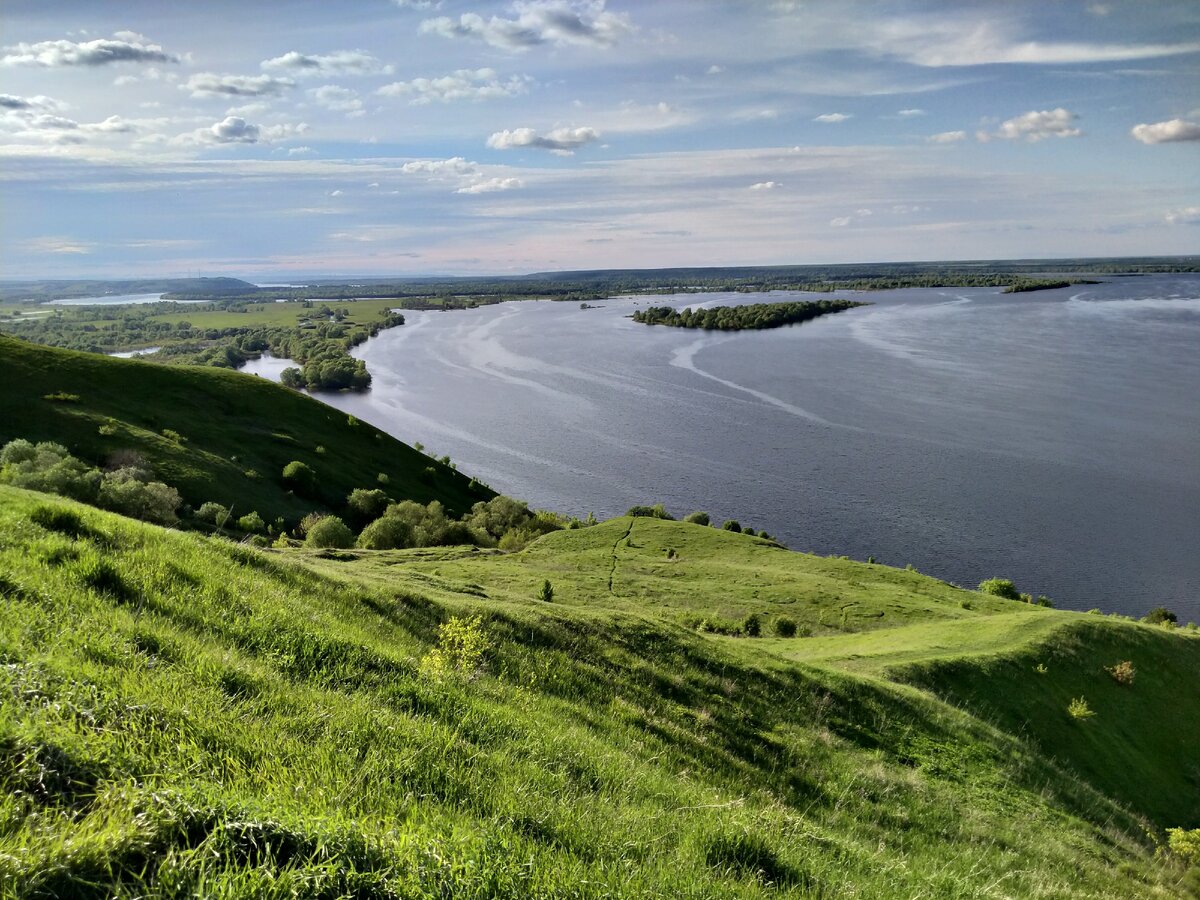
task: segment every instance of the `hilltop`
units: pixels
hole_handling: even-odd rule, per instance
[[[337,411],[305,395],[260,378],[213,367],[168,366],[35,345],[0,335],[0,357],[7,387],[0,395],[0,446],[13,438],[57,442],[91,464],[103,464],[113,453],[132,450],[144,457],[158,478],[175,487],[192,507],[211,500],[234,508],[238,515],[255,510],[269,521],[281,516],[290,522],[315,509],[340,510],[352,489],[383,487],[394,499],[439,500],[449,509],[460,513],[494,494],[444,463],[430,458],[372,426]],[[308,496],[296,496],[280,482],[281,471],[291,461],[302,461],[316,472],[317,485]]]
[[[1028,606],[956,588],[910,571],[792,553],[759,538],[683,523],[627,518],[543,537],[516,554],[457,547],[400,551],[264,551],[139,523],[53,497],[0,487],[0,689],[13,700],[0,708],[0,892],[14,896],[643,897],[1200,897],[1200,879],[1153,848],[1165,825],[1199,825],[1190,752],[1197,740],[1200,641],[1175,631]],[[796,637],[729,637],[692,624],[756,614],[766,635],[785,614],[798,624]],[[1103,668],[1129,658],[1137,679],[1120,685]],[[1096,716],[1072,720],[1066,704],[1082,693]]]

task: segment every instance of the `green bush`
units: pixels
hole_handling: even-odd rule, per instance
[[[990,578],[981,582],[978,587],[979,592],[1006,599],[1015,601],[1022,599],[1012,580],[999,578]]]
[[[65,496],[87,503],[95,503],[103,477],[100,471],[75,458],[61,445],[45,441],[35,445],[24,439],[16,439],[5,446],[0,453],[0,483],[7,483],[17,487]]]
[[[695,511],[684,517],[683,521],[687,523],[708,526],[711,522],[709,513],[701,511]]]
[[[1172,854],[1193,865],[1200,865],[1200,829],[1167,828],[1168,846]]]
[[[788,617],[779,617],[774,622],[773,628],[776,635],[785,638],[790,638],[795,636],[797,632],[797,624],[795,620]]]
[[[673,520],[673,516],[668,513],[663,504],[659,503],[651,506],[643,505],[636,505],[632,507],[626,512],[626,516],[637,517],[647,517],[668,520]]]
[[[472,678],[482,671],[486,655],[492,647],[492,642],[485,631],[480,617],[475,616],[465,619],[454,617],[439,627],[438,644],[421,661],[420,670],[423,675],[438,680],[449,676]]]
[[[761,633],[761,622],[760,618],[757,614],[751,613],[744,618],[741,627],[741,632],[750,637],[758,637]]]
[[[219,503],[211,501],[202,504],[200,508],[195,512],[194,517],[199,520],[222,528],[226,523],[231,511]]]
[[[735,520],[727,520],[722,524],[722,529],[728,531],[736,533],[740,533],[742,529],[739,522]]]
[[[1178,620],[1177,615],[1172,611],[1164,607],[1160,606],[1152,609],[1142,618],[1143,623],[1160,625],[1166,623],[1176,624]]]
[[[333,516],[326,516],[308,530],[306,538],[306,546],[317,548],[331,548],[344,549],[353,547],[355,543],[355,536],[349,528],[340,518]]]
[[[548,603],[553,601],[554,597],[554,590],[550,580],[544,580],[544,581],[539,592],[538,599]]]
[[[285,486],[302,496],[311,496],[316,490],[317,484],[316,473],[306,464],[300,461],[291,461],[282,469],[282,481]]]
[[[237,526],[241,531],[254,534],[262,533],[266,529],[266,524],[258,512],[253,511],[237,519]]]
[[[97,505],[123,515],[163,525],[174,525],[178,521],[176,512],[182,502],[178,491],[164,483],[143,481],[141,472],[133,469],[121,469],[103,476],[97,499]]]
[[[382,489],[371,489],[359,488],[352,490],[347,499],[347,511],[350,521],[360,528],[377,519],[385,512],[391,501],[387,494]]]
[[[358,547],[365,549],[380,550],[401,549],[413,545],[413,530],[410,524],[394,516],[383,516],[367,526],[360,535],[357,543]]]

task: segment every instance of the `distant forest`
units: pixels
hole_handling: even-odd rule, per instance
[[[870,304],[847,300],[830,300],[725,306],[677,311],[669,307],[652,307],[634,312],[632,317],[636,322],[653,325],[665,325],[675,327],[725,331],[769,329],[811,320],[816,317]]]

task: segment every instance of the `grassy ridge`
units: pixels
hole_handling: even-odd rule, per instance
[[[42,495],[0,488],[0,694],[0,848],[0,894],[11,896],[710,897],[1195,897],[1200,885],[1153,855],[1133,816],[1012,736],[911,688],[822,667],[784,665],[748,640],[708,639],[636,610],[541,602],[487,581],[463,583],[426,550],[426,589],[418,591],[357,574],[363,560],[326,558],[318,572],[305,555],[261,553],[209,538],[166,531]],[[474,679],[429,678],[420,667],[447,616],[478,614],[492,647]],[[494,559],[519,567],[518,555]]]
[[[132,448],[145,456],[160,479],[172,484],[193,507],[210,500],[234,506],[237,516],[256,509],[268,521],[280,516],[292,521],[317,507],[339,509],[352,488],[383,486],[395,499],[438,500],[459,513],[492,493],[470,487],[468,478],[370,426],[303,395],[260,378],[214,368],[172,367],[33,345],[0,335],[0,364],[5,374],[6,391],[0,392],[0,445],[16,437],[60,442],[79,457],[98,464],[115,451]],[[313,497],[296,497],[280,484],[281,469],[291,460],[303,461],[316,471],[320,487]],[[44,397],[65,392],[79,400],[48,400]],[[164,430],[178,432],[183,442],[164,435]],[[376,484],[380,472],[387,476],[387,485]]]

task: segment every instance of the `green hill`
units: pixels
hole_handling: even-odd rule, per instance
[[[383,487],[396,499],[441,500],[450,511],[465,512],[473,502],[494,495],[451,468],[431,459],[364,422],[353,419],[309,397],[260,378],[218,368],[165,366],[35,345],[0,335],[0,362],[6,387],[0,394],[0,445],[14,438],[63,443],[76,456],[99,465],[117,451],[136,450],[151,464],[157,477],[175,487],[193,507],[212,500],[233,507],[237,516],[256,509],[268,522],[280,516],[291,522],[318,507],[339,511],[351,489]],[[318,487],[312,496],[299,498],[286,490],[280,480],[282,468],[294,459],[306,463],[317,473]]]
[[[758,539],[680,523],[630,518],[546,536],[515,555],[459,548],[369,552],[256,551],[216,538],[165,530],[47,496],[0,487],[0,895],[28,897],[929,897],[1200,897],[1196,872],[1155,854],[1152,838],[1166,825],[1200,825],[1193,775],[1200,641],[1183,633],[999,601],[905,571],[786,552]],[[756,613],[766,634],[786,614],[807,637],[731,637],[696,629]],[[1132,659],[1137,678],[1122,686],[1102,669]],[[1072,720],[1065,704],[1083,694],[1097,715]],[[554,602],[537,599],[549,579]]]

